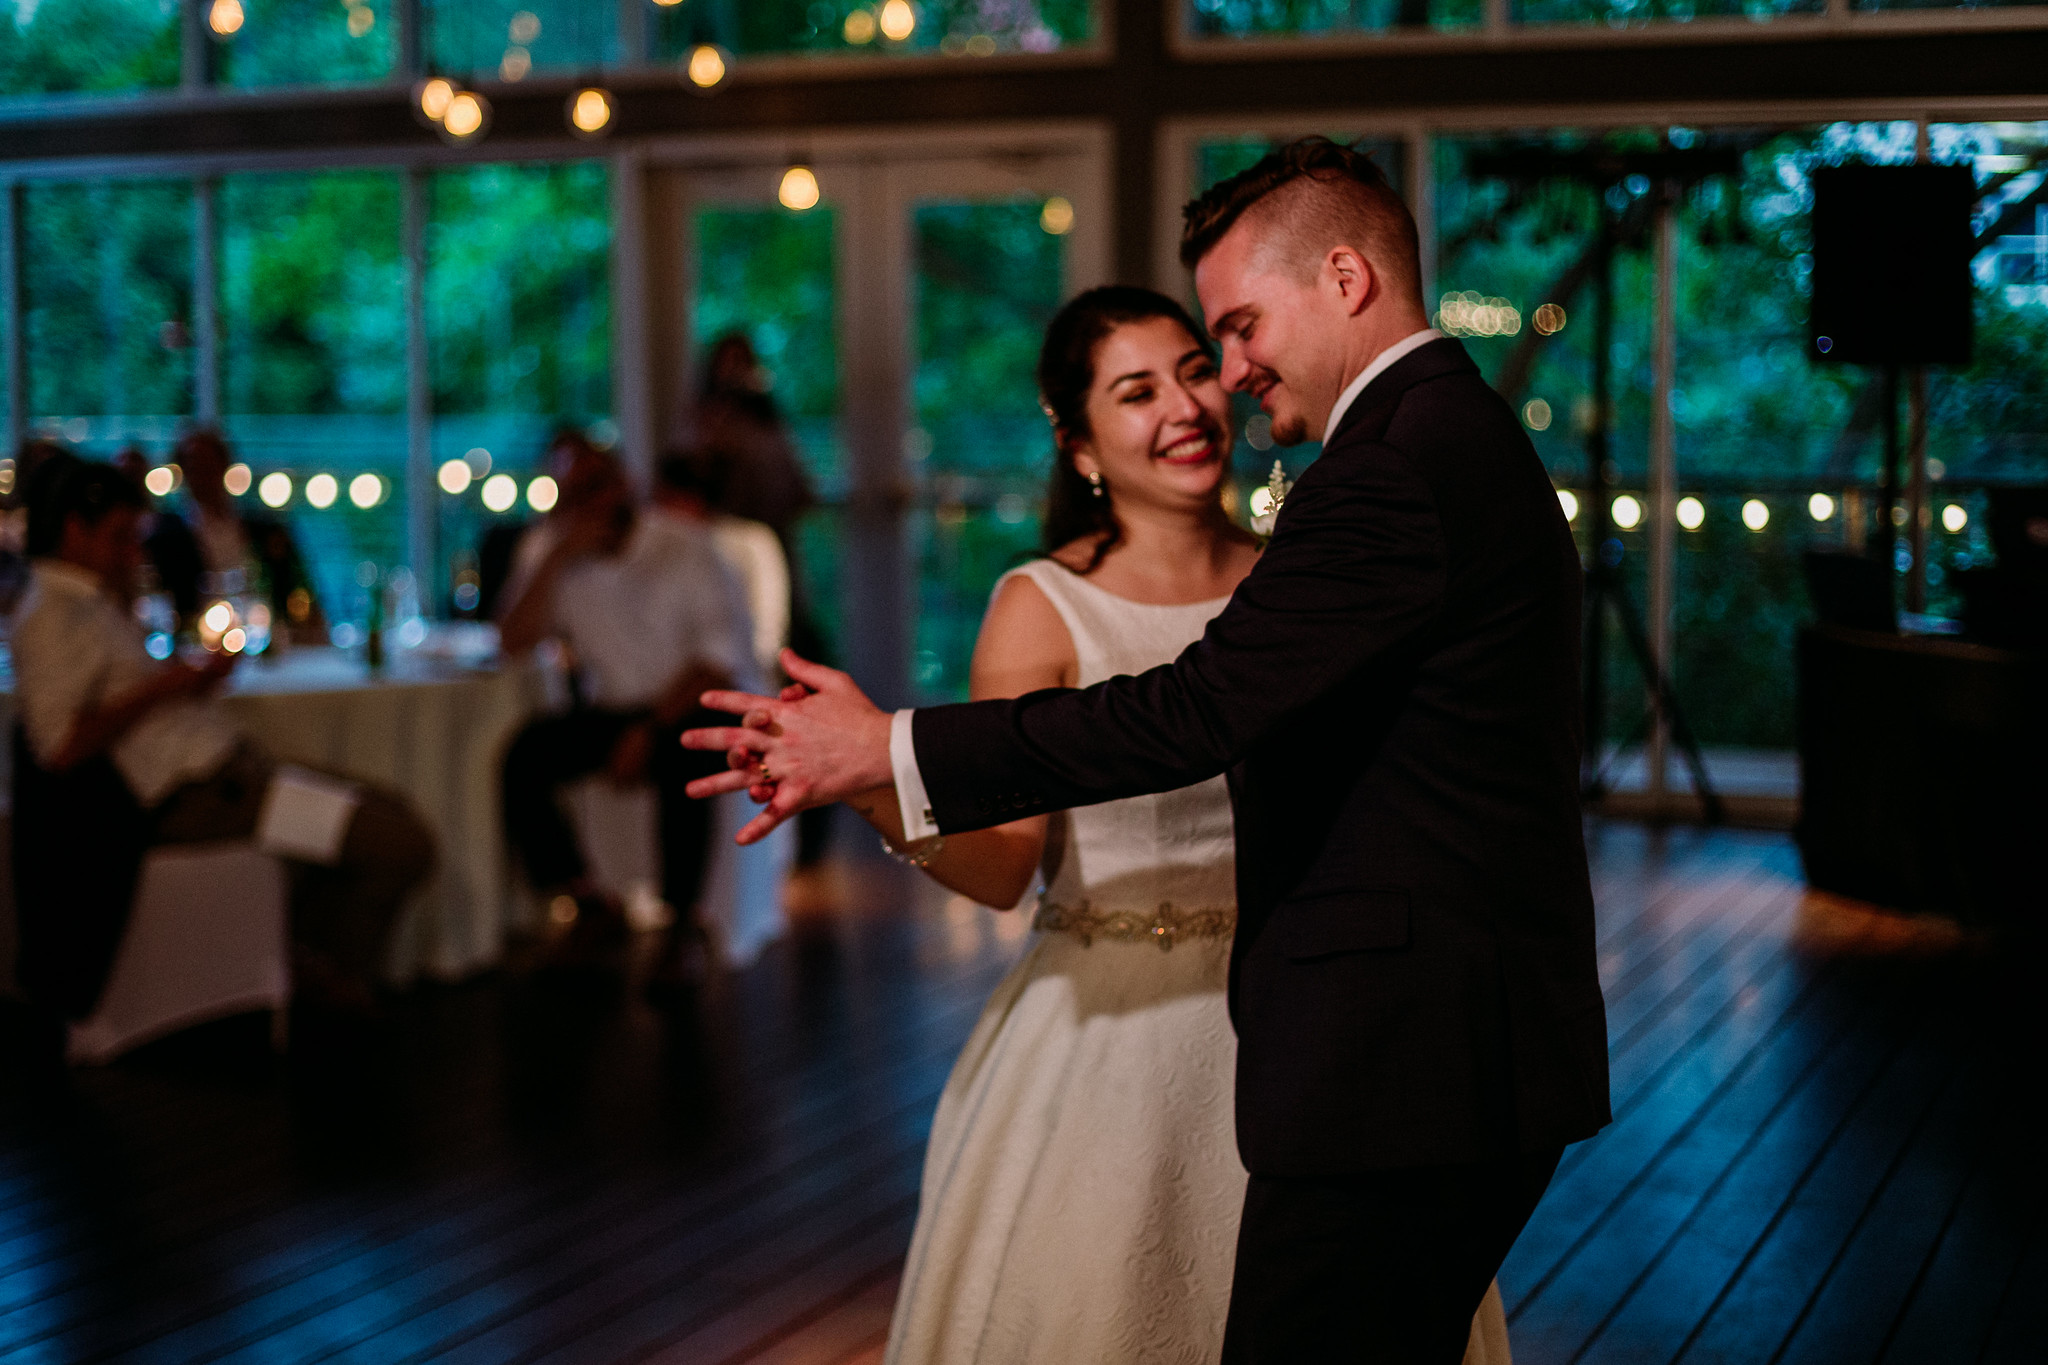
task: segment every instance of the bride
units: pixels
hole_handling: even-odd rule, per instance
[[[1030,949],[991,996],[943,1091],[930,1138],[917,1223],[888,1340],[887,1365],[1080,1365],[1215,1361],[1220,1354],[1245,1177],[1232,1128],[1235,1040],[1225,1008],[1226,976],[1235,917],[1232,812],[1223,777],[1178,791],[1115,802],[950,837],[918,861],[937,882],[991,906],[1013,906],[1043,869]],[[1210,350],[1181,306],[1150,290],[1109,286],[1080,295],[1055,317],[1043,345],[1037,379],[1057,442],[1044,535],[1046,554],[998,582],[971,662],[971,693],[977,700],[1080,685],[1169,662],[1198,637],[1257,559],[1258,543],[1229,519],[1220,500],[1231,448],[1228,405]],[[1475,1321],[1466,1362],[1507,1362],[1506,1329],[1497,1290],[1490,1290]],[[855,804],[890,842],[902,838],[894,792],[873,793]]]

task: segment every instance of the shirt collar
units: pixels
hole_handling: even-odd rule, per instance
[[[1433,328],[1426,328],[1397,341],[1378,354],[1343,390],[1332,409],[1322,439],[1326,446],[1335,433],[1340,422],[1354,402],[1370,382],[1412,351],[1432,341],[1444,338],[1444,334]]]
[[[104,593],[104,585],[98,575],[82,567],[57,558],[38,558],[34,563],[35,580],[43,589],[75,597],[96,597]]]

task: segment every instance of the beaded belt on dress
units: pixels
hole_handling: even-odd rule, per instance
[[[1178,939],[1228,937],[1234,933],[1237,917],[1235,907],[1190,909],[1162,901],[1154,911],[1110,910],[1084,902],[1076,907],[1042,899],[1033,920],[1033,928],[1042,932],[1063,932],[1075,935],[1086,946],[1096,937],[1126,942],[1154,942],[1163,950],[1170,950]]]

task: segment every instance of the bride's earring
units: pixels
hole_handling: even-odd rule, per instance
[[[1091,472],[1085,475],[1091,487],[1092,495],[1098,499],[1103,499],[1106,495],[1104,481],[1100,472]]]

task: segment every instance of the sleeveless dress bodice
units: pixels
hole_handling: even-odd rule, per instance
[[[1050,817],[1043,892],[1034,927],[1090,937],[1152,941],[1164,949],[1187,937],[1228,937],[1235,927],[1234,840],[1231,805],[1225,780],[1220,775],[1191,787],[1057,813]],[[1050,560],[1037,560],[1004,577],[1028,577],[1050,600],[1072,636],[1078,659],[1078,685],[1085,687],[1119,674],[1136,674],[1173,660],[1197,638],[1228,598],[1187,605],[1145,605],[1116,596]]]

